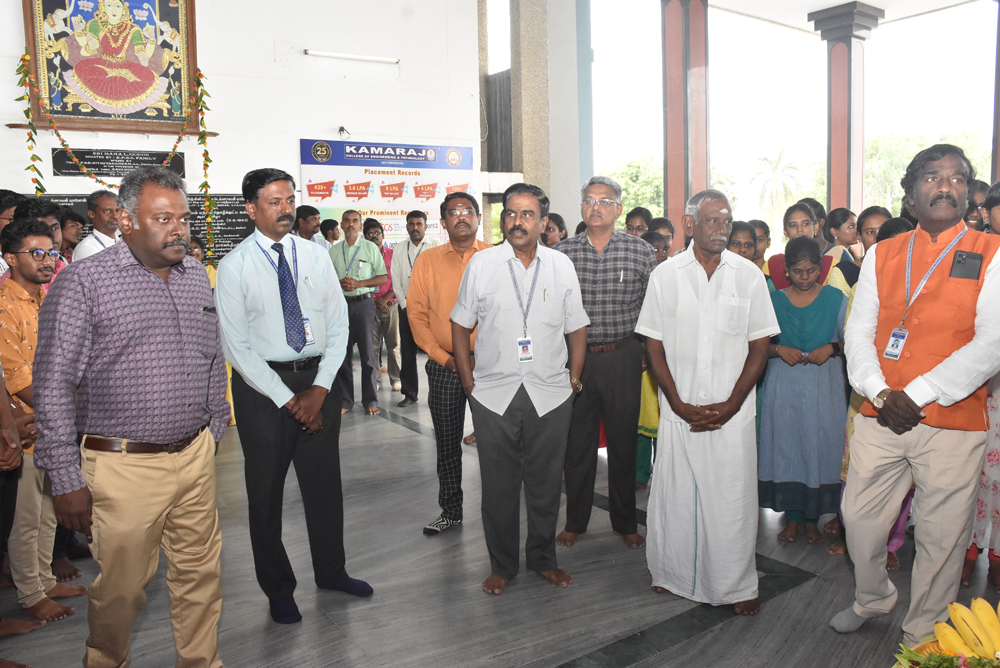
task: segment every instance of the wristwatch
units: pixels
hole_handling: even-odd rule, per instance
[[[578,394],[582,392],[583,386],[582,382],[578,379],[571,377],[570,381],[574,391]]]
[[[890,388],[886,388],[883,390],[872,399],[872,404],[876,410],[882,410],[885,401],[891,392],[892,391]]]

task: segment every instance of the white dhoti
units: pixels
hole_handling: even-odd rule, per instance
[[[647,525],[647,561],[653,585],[689,599],[714,605],[732,604],[758,597],[758,581],[755,563],[755,549],[758,523],[757,458],[753,418],[743,426],[729,426],[715,431],[692,433],[687,423],[660,419],[658,449],[650,490]]]

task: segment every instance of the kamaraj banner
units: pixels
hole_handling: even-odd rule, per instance
[[[406,215],[413,210],[422,210],[427,216],[427,237],[446,241],[447,235],[440,224],[440,203],[448,193],[459,191],[471,192],[473,172],[473,148],[468,146],[452,145],[431,146],[395,143],[381,143],[300,139],[302,201],[319,209],[322,219],[333,218],[340,220],[344,211],[354,209],[359,211],[363,220],[370,217],[379,220],[385,231],[385,239],[390,244],[406,239]]]

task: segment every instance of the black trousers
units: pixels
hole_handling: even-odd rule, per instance
[[[539,573],[557,568],[555,536],[560,504],[562,467],[572,412],[572,396],[543,416],[539,416],[525,388],[522,384],[503,415],[497,414],[473,398],[469,401],[476,433],[482,484],[482,513],[485,536],[493,574],[509,580],[519,572],[520,506],[522,481],[527,512],[526,565],[528,570]]]
[[[413,337],[408,321],[406,309],[399,309],[399,323],[401,366],[400,373],[401,391],[403,395],[417,401],[419,392],[419,377],[417,367],[417,355],[418,347]]]
[[[354,346],[357,345],[361,364],[361,381],[362,403],[365,408],[378,406],[377,385],[379,374],[379,367],[374,354],[373,334],[376,308],[373,297],[358,301],[348,300],[349,336],[344,362],[338,371],[335,384],[339,385],[342,408],[354,409],[355,398],[352,363]]]
[[[462,461],[462,443],[467,401],[459,376],[429,358],[425,366],[428,377],[429,390],[427,399],[435,433],[437,449],[437,472],[439,480],[439,504],[444,517],[455,520],[463,520]]]
[[[565,529],[573,533],[583,533],[587,529],[592,511],[601,419],[603,415],[607,443],[610,518],[613,530],[623,535],[637,534],[635,492],[637,430],[641,397],[642,345],[636,341],[621,350],[595,354],[588,351],[582,376],[583,390],[576,398],[567,447],[564,472],[567,498],[567,517]]]
[[[245,459],[245,477],[248,497],[250,537],[258,583],[269,599],[276,600],[291,597],[296,587],[296,580],[282,541],[282,505],[285,480],[290,463],[294,465],[303,503],[316,585],[329,586],[346,577],[343,537],[343,503],[339,451],[339,434],[341,419],[341,402],[339,387],[335,382],[322,407],[323,427],[317,434],[308,435],[286,409],[276,407],[273,401],[250,387],[238,372],[233,371],[232,390],[238,431]],[[292,392],[298,393],[312,386],[316,373],[314,369],[306,372],[276,371]]]

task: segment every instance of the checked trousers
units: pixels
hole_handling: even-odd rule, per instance
[[[425,366],[428,378],[429,390],[427,399],[434,427],[437,447],[437,472],[439,480],[439,503],[443,517],[454,520],[463,520],[462,463],[462,442],[467,401],[459,376],[429,358]]]

